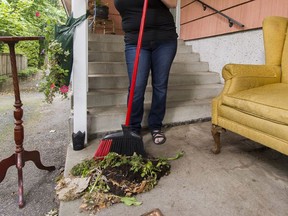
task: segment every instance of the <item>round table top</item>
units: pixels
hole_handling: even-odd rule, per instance
[[[0,36],[0,41],[5,42],[17,42],[27,40],[42,40],[46,37],[40,36]]]

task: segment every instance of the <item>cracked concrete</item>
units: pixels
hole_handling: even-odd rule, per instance
[[[170,157],[182,150],[186,151],[184,157],[172,162],[171,174],[161,179],[159,183],[152,191],[138,195],[137,199],[144,203],[138,207],[128,207],[122,204],[117,204],[96,214],[100,216],[112,216],[116,215],[139,216],[156,208],[160,209],[164,216],[173,216],[177,215],[186,216],[196,215],[207,216],[245,216],[249,215],[282,216],[287,215],[288,209],[288,157],[282,154],[228,131],[221,135],[222,151],[218,156],[210,152],[213,142],[210,130],[211,122],[202,122],[193,124],[166,128],[167,142],[161,146],[153,145],[150,134],[143,135],[146,151],[154,156]],[[70,169],[84,158],[91,158],[100,142],[96,139],[89,143],[87,147],[79,152],[73,151],[71,145],[68,148],[65,171],[65,175],[68,176]],[[82,200],[77,200],[72,202],[61,202],[59,216],[84,216],[90,214],[78,211]]]
[[[210,130],[211,122],[207,121],[186,125],[165,128],[168,142],[161,146],[157,146],[152,143],[151,137],[148,133],[144,135],[145,148],[151,155],[167,157],[174,156],[178,151],[185,150],[185,156],[172,162],[171,174],[162,178],[157,186],[151,191],[140,195],[136,198],[144,204],[138,207],[128,207],[122,204],[115,205],[110,208],[101,211],[96,215],[103,216],[113,216],[117,215],[134,216],[139,216],[156,208],[160,209],[164,216],[173,216],[177,215],[186,216],[248,216],[286,216],[288,211],[288,157],[280,153],[265,147],[228,131],[221,135],[222,151],[219,155],[215,155],[210,152],[213,142]],[[39,149],[44,165],[55,165],[57,170],[50,173],[36,168],[32,163],[28,162],[24,168],[24,189],[26,204],[25,208],[18,210],[17,201],[17,173],[15,167],[9,169],[5,178],[0,184],[0,216],[6,216],[17,215],[21,216],[44,215],[53,208],[58,208],[58,202],[55,198],[55,179],[59,174],[65,162],[65,174],[67,176],[72,166],[84,159],[92,157],[99,143],[99,139],[92,140],[86,148],[80,151],[73,151],[70,143],[70,136],[68,128],[68,119],[70,115],[70,101],[58,99],[51,105],[42,103],[43,97],[42,93],[24,92],[21,95],[23,101],[25,138],[23,147],[27,150]],[[14,98],[12,93],[0,94],[0,161],[14,153],[13,130],[13,106]],[[78,212],[81,200],[70,202],[60,202],[60,216],[85,216],[90,214]],[[54,134],[49,132],[55,130]]]

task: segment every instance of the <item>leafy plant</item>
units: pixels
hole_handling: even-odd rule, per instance
[[[90,171],[94,169],[98,163],[93,159],[88,160],[87,158],[86,160],[85,160],[78,164],[73,167],[70,172],[73,176],[77,176],[88,177],[86,176],[90,175]]]
[[[107,7],[108,3],[103,3],[102,0],[97,0],[95,1],[96,5],[97,6],[101,6],[106,5]]]
[[[61,44],[55,40],[49,44],[48,49],[48,60],[44,70],[43,76],[44,80],[40,85],[40,91],[44,93],[46,102],[51,103],[53,102],[53,100],[57,93],[62,94],[63,98],[67,98],[67,96],[69,88],[66,84],[67,82],[67,78],[69,71],[62,68],[61,63],[61,61],[67,61],[67,57],[69,56],[69,52],[63,50]]]
[[[133,195],[148,191],[154,188],[161,177],[168,174],[171,166],[169,161],[178,159],[183,156],[183,152],[178,153],[175,157],[167,158],[144,158],[140,155],[135,154],[131,156],[120,155],[116,153],[111,152],[102,160],[93,160],[95,159],[85,160],[71,169],[71,174],[75,176],[90,177],[90,183],[87,190],[82,197],[82,205],[79,207],[83,210],[89,211],[94,213],[115,203],[121,202],[128,206],[135,205],[141,205],[142,203],[138,201]]]
[[[102,1],[100,0],[95,0],[96,7],[97,6],[101,6],[102,5]]]
[[[121,197],[121,202],[122,202],[126,205],[130,206],[133,205],[138,206],[142,204],[142,202],[137,201],[135,197]]]
[[[102,169],[105,169],[109,167],[118,167],[122,165],[127,164],[129,162],[127,158],[128,157],[124,155],[120,156],[119,154],[112,152],[108,154],[104,159],[104,160],[101,161],[100,164],[99,164]],[[140,157],[142,156],[137,156]]]
[[[62,23],[66,19],[66,15],[63,7],[58,0],[29,0],[25,1],[3,0],[0,3],[0,36],[44,36],[46,40],[45,42],[39,44],[39,41],[24,41],[16,45],[16,53],[23,54],[28,57],[28,66],[37,67],[43,63],[44,55],[39,55],[43,50],[47,49],[47,46],[54,36],[54,26],[58,23]],[[0,52],[8,52],[8,47],[2,43],[0,46]]]
[[[33,67],[29,67],[26,69],[22,70],[18,72],[18,77],[26,78],[36,74],[39,70],[38,68]]]
[[[0,75],[0,84],[6,81],[8,78],[6,75]]]
[[[28,63],[28,67],[38,67],[40,59],[39,51],[40,47],[40,45],[39,41],[24,41],[22,42],[17,44],[16,47],[16,52],[19,54],[25,55],[27,57]]]

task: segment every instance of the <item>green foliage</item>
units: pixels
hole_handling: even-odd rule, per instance
[[[44,36],[46,40],[42,43],[36,42],[37,41],[29,42],[22,42],[17,45],[16,49],[16,53],[24,54],[28,59],[28,65],[32,67],[38,67],[43,61],[43,57],[38,57],[42,50],[46,49],[49,43],[54,37],[54,32],[55,24],[59,23],[63,23],[66,19],[66,15],[64,10],[59,0],[0,0],[0,36]],[[7,48],[0,44],[0,52],[8,52]]]
[[[131,156],[120,155],[116,153],[111,152],[101,161],[99,165],[101,169],[105,169],[109,167],[119,167],[123,165],[128,164],[130,168],[130,170],[134,172],[135,173],[140,173],[141,177],[145,179],[149,180],[150,187],[153,188],[157,183],[157,177],[158,179],[157,173],[161,173],[162,170],[169,170],[171,165],[167,162],[170,160],[174,160],[179,158],[184,155],[182,154],[184,153],[178,153],[176,157],[172,158],[166,158],[168,159],[163,158],[159,159],[148,159],[144,158],[140,155],[135,154]]]
[[[138,202],[134,195],[142,193],[153,189],[161,177],[169,174],[171,165],[170,165],[169,161],[178,159],[183,156],[183,152],[178,153],[175,157],[169,158],[144,158],[140,155],[135,154],[131,156],[120,155],[116,153],[111,152],[103,158],[94,160],[94,158],[87,161],[87,159],[73,167],[70,173],[74,176],[90,177],[89,185],[85,192],[84,192],[82,204],[80,208],[84,210],[96,212],[103,208],[110,206],[115,203],[121,202],[129,206],[133,205],[138,206],[142,204],[142,202]]]
[[[27,69],[19,71],[18,73],[18,77],[26,78],[36,74],[39,70],[38,68],[32,67],[28,67]]]
[[[56,93],[60,93],[64,98],[67,98],[68,88],[69,87],[65,85],[66,81],[69,71],[62,68],[61,65],[60,59],[64,59],[62,60],[65,61],[67,56],[68,58],[69,52],[64,52],[60,43],[56,41],[53,41],[49,44],[48,49],[48,61],[46,66],[45,64],[45,70],[43,76],[44,76],[44,80],[40,85],[40,91],[44,93],[45,97],[45,101],[48,103],[52,103]]]
[[[112,152],[105,156],[104,160],[101,161],[100,166],[102,169],[106,169],[108,167],[118,167],[124,164],[125,164],[129,163],[129,159],[128,161],[127,156],[123,155],[122,156],[116,153]],[[136,156],[139,158],[141,158],[141,156]]]
[[[0,75],[0,84],[5,82],[8,78],[6,75]]]
[[[28,67],[38,67],[39,57],[39,52],[40,46],[38,41],[24,41],[22,42],[17,44],[16,47],[16,53],[21,54],[27,56],[28,62]]]
[[[143,203],[138,201],[137,201],[135,197],[121,197],[121,203],[122,201],[125,205],[129,206],[136,205],[134,206],[139,206]]]
[[[106,4],[101,1],[103,0],[96,0],[95,3],[96,1],[96,6],[102,6]]]
[[[97,163],[94,159],[90,159],[90,160],[87,159],[82,162],[76,165],[71,169],[70,173],[74,176],[78,176],[87,177],[89,174],[89,170],[91,171],[97,164]]]

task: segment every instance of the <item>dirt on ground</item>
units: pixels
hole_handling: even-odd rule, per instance
[[[45,215],[50,211],[59,207],[59,202],[56,198],[55,191],[56,180],[62,172],[64,168],[67,148],[70,142],[69,126],[70,108],[71,101],[67,99],[62,100],[60,96],[56,98],[52,105],[44,102],[44,94],[37,91],[38,79],[32,79],[32,80],[20,83],[22,105],[23,111],[24,140],[23,144],[26,151],[31,151],[36,150],[40,152],[42,163],[46,166],[55,166],[57,170],[50,172],[38,169],[33,162],[28,161],[23,169],[24,185],[24,200],[26,204],[23,209],[18,209],[18,183],[17,170],[15,166],[9,168],[4,179],[0,184],[0,215],[3,216],[19,215],[24,216],[39,215]],[[14,99],[13,86],[7,85],[0,93],[0,161],[10,156],[15,153],[14,130],[14,118],[13,114],[14,108]]]

